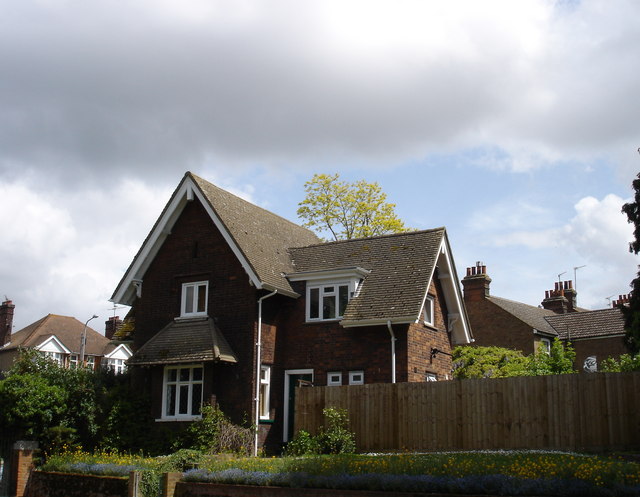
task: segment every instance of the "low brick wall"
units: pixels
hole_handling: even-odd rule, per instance
[[[128,497],[128,478],[60,473],[36,471],[32,471],[25,490],[24,497]]]
[[[185,482],[178,482],[176,486],[175,497],[456,497],[456,494],[401,492],[328,489],[318,489],[278,487],[237,485]],[[475,497],[472,495],[466,495],[463,497]]]

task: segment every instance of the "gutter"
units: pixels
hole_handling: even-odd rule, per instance
[[[392,328],[391,320],[387,320],[387,326],[390,334],[391,340],[391,357],[392,379],[392,383],[396,383],[396,359],[395,344],[396,338]]]
[[[254,445],[253,450],[253,456],[256,457],[258,453],[258,446],[259,424],[260,415],[259,410],[260,385],[261,371],[261,340],[262,318],[262,301],[275,295],[279,292],[276,288],[274,291],[258,299],[258,326],[256,346],[256,377],[254,405],[255,415],[254,421],[255,421]]]

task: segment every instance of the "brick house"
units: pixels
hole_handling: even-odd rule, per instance
[[[114,303],[131,305],[135,320],[133,335],[134,356],[128,361],[138,382],[153,395],[152,414],[157,421],[176,422],[198,419],[201,403],[214,400],[233,420],[255,419],[260,428],[260,443],[277,446],[292,436],[295,385],[337,385],[442,380],[451,378],[451,346],[470,342],[471,334],[445,228],[363,239],[323,243],[314,233],[241,199],[187,171],[111,297]]]
[[[612,309],[590,311],[577,307],[577,293],[571,281],[557,282],[553,289],[545,292],[545,297],[538,307],[491,295],[490,290],[491,280],[483,263],[477,263],[475,267],[468,267],[462,282],[464,290],[464,300],[474,334],[474,346],[496,346],[519,350],[526,355],[534,353],[542,342],[547,348],[555,338],[571,343],[576,353],[575,368],[582,369],[587,358],[595,358],[598,364],[609,356],[618,357],[622,354],[629,352],[624,342],[624,320],[616,302]]]
[[[121,372],[132,353],[131,349],[124,343],[112,342],[110,338],[99,333],[73,317],[50,314],[18,331],[12,333],[13,317],[15,306],[9,299],[0,304],[0,372],[9,370],[22,349],[36,349],[57,362],[61,366],[69,368],[77,367],[83,355],[85,365],[93,370],[99,367],[111,367],[117,372]],[[86,337],[84,348],[82,346],[82,336]],[[106,324],[110,325],[112,320],[108,320]]]

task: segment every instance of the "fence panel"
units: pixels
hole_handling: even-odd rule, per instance
[[[326,406],[347,408],[350,415],[350,429],[355,433],[358,447],[362,450],[395,450],[512,449],[529,448],[574,450],[579,449],[630,449],[640,447],[640,373],[596,373],[567,375],[418,383],[374,384],[354,386],[303,388],[296,393],[296,429],[304,429],[314,434],[322,423],[322,409]]]

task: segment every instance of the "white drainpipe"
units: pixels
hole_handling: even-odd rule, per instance
[[[262,301],[277,294],[277,289],[272,292],[258,299],[258,324],[256,348],[256,383],[254,403],[255,413],[255,429],[254,440],[253,455],[258,456],[259,421],[260,417],[259,408],[260,384],[261,374],[261,340],[262,318]]]
[[[392,370],[392,383],[396,383],[396,361],[395,344],[396,338],[391,325],[391,320],[387,320],[387,325],[391,338],[391,348],[392,364],[391,362]]]

